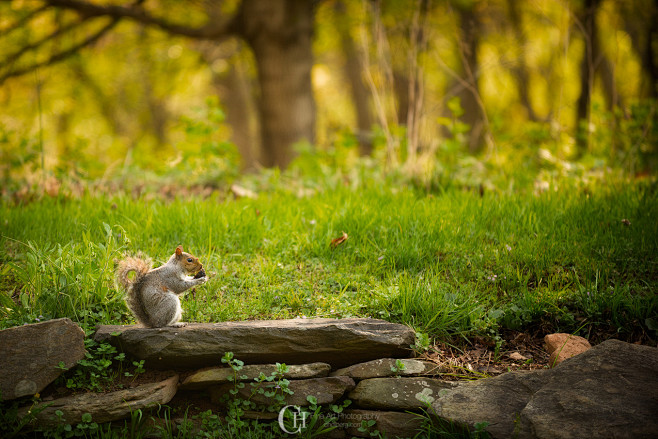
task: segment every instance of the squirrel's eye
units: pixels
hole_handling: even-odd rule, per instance
[[[187,261],[189,263],[193,262],[192,258],[188,258]]]

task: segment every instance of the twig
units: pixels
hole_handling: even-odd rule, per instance
[[[35,50],[50,40],[64,34],[65,33],[79,27],[86,22],[82,20],[77,22],[67,24],[61,27],[39,40],[30,44],[25,45],[18,50],[8,55],[3,61],[5,65],[13,63],[23,56],[26,53],[31,50]]]
[[[23,67],[6,73],[0,77],[0,85],[9,78],[23,75],[39,68],[48,66],[64,60],[73,55],[82,48],[92,44],[97,41],[117,24],[121,20],[117,18],[113,18],[112,20],[95,33],[78,43],[60,52],[50,56],[47,60]]]
[[[50,7],[46,3],[38,8],[28,12],[27,14],[16,21],[16,22],[4,29],[0,30],[0,37],[6,36],[17,29],[21,28],[33,18],[45,11]]]
[[[237,18],[241,15],[239,11],[233,18],[220,25],[213,22],[197,28],[180,25],[149,14],[142,9],[137,5],[124,6],[116,5],[111,5],[103,6],[76,0],[46,0],[48,4],[52,6],[74,10],[86,18],[102,16],[109,16],[117,19],[128,18],[149,25],[153,25],[159,27],[167,32],[184,36],[201,39],[218,39],[237,32]]]
[[[363,59],[365,78],[368,85],[371,91],[377,115],[385,135],[387,143],[387,153],[389,163],[392,159],[392,150],[394,147],[394,139],[391,133],[383,102],[372,75],[370,68],[370,60],[368,38],[365,26],[361,26],[361,38],[363,50]],[[364,0],[364,8],[368,7],[367,1]],[[378,16],[379,11],[378,10],[374,17]]]

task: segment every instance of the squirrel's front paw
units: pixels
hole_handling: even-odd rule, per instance
[[[181,328],[187,326],[187,323],[185,322],[177,322],[172,324],[169,326],[176,328]]]
[[[207,282],[208,278],[207,276],[205,276],[198,278],[194,279],[197,283],[198,284],[202,284],[206,282]]]

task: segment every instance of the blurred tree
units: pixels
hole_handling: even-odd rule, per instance
[[[620,10],[620,14],[623,20],[625,29],[630,37],[633,48],[640,60],[640,64],[643,73],[642,78],[642,88],[643,96],[658,99],[658,1],[654,0],[639,0],[630,2],[623,0],[618,0]]]
[[[211,66],[212,76],[212,84],[226,111],[226,120],[231,128],[231,141],[236,145],[242,159],[242,170],[249,171],[256,169],[259,162],[260,141],[253,134],[258,132],[256,125],[258,118],[252,104],[255,98],[250,76],[247,71],[249,65],[244,59],[244,43],[236,41],[232,44],[217,45],[210,42],[201,42],[196,46],[204,62]]]
[[[151,77],[152,70],[149,66],[149,60],[153,58],[149,52],[150,44],[140,45],[137,56],[139,64],[142,68],[142,72],[140,84],[148,111],[144,112],[147,118],[144,122],[150,129],[156,140],[158,148],[164,146],[167,142],[167,137],[166,126],[169,116],[166,105],[154,91],[153,86],[153,81]],[[139,40],[146,42],[148,35],[147,31],[144,25],[140,25],[137,30]]]
[[[512,72],[516,80],[519,95],[519,99],[526,110],[528,119],[532,121],[537,121],[538,119],[533,107],[530,97],[530,75],[528,69],[525,44],[527,40],[523,27],[523,23],[522,12],[518,0],[507,0],[508,11],[511,27],[518,45],[521,46],[518,58],[518,62],[512,67]]]
[[[602,0],[585,0],[581,11],[576,18],[576,23],[582,33],[585,45],[580,67],[580,94],[577,103],[576,123],[577,137],[579,148],[579,154],[588,147],[589,141],[591,97],[594,84],[594,77],[597,67],[600,62],[600,51],[598,37],[598,30],[596,20],[596,14]]]
[[[476,153],[482,150],[485,144],[485,137],[487,129],[487,120],[479,89],[478,79],[481,74],[478,58],[478,52],[482,31],[482,26],[480,22],[480,12],[478,8],[482,5],[477,0],[453,0],[452,4],[457,13],[459,22],[457,49],[461,62],[460,69],[448,88],[447,97],[459,97],[463,113],[460,119],[470,127],[468,143],[468,148],[471,153]]]
[[[258,106],[260,118],[262,151],[260,157],[264,166],[286,167],[293,157],[291,145],[302,140],[313,142],[315,137],[315,107],[311,82],[312,55],[311,44],[314,22],[314,2],[303,0],[242,0],[232,15],[223,13],[221,1],[207,4],[200,20],[191,13],[192,18],[185,24],[165,17],[177,9],[164,0],[147,9],[144,0],[137,0],[130,5],[99,4],[77,0],[44,0],[41,4],[31,9],[21,4],[15,8],[19,10],[16,21],[3,31],[5,35],[12,30],[35,22],[52,9],[76,11],[77,18],[61,24],[53,32],[33,41],[26,41],[16,50],[7,54],[0,62],[0,84],[10,77],[19,76],[66,59],[85,47],[95,43],[125,18],[146,25],[155,26],[173,35],[181,35],[194,39],[220,42],[231,36],[236,36],[246,41],[253,52],[258,72],[259,93]],[[25,54],[34,52],[54,40],[62,43],[51,46],[52,51],[49,56],[30,62],[25,60]],[[86,29],[87,37],[75,38],[82,29]],[[160,116],[155,115],[152,122],[158,126]],[[104,23],[99,29],[98,20]]]
[[[357,124],[357,137],[359,144],[359,151],[361,155],[370,155],[373,149],[371,132],[374,120],[370,105],[370,94],[363,80],[363,61],[351,34],[350,18],[344,1],[340,0],[334,3],[334,25],[340,37],[340,43],[344,58],[344,66],[345,76],[350,87],[350,91],[356,114]]]
[[[394,7],[390,7],[389,13],[395,14],[396,25],[389,27],[388,32],[397,40],[403,43],[404,51],[394,51],[392,55],[392,62],[393,84],[396,100],[397,117],[398,123],[405,125],[407,136],[407,147],[406,156],[408,162],[415,162],[420,146],[420,131],[425,89],[424,85],[425,73],[419,61],[420,56],[427,52],[428,40],[428,17],[431,12],[429,0],[417,0],[407,7],[413,12],[409,20],[399,20],[399,16]]]
[[[614,66],[602,48],[602,42],[596,17],[603,0],[585,0],[582,9],[575,19],[576,25],[582,33],[585,45],[580,66],[580,93],[577,103],[576,126],[576,138],[579,146],[578,155],[590,149],[591,101],[595,77],[598,76],[601,80],[601,84],[609,112],[615,107],[622,105],[621,97],[618,93],[615,81]]]

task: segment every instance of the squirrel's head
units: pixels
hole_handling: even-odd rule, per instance
[[[179,265],[183,267],[188,274],[196,274],[203,266],[196,257],[190,254],[183,251],[182,246],[179,245],[175,251],[174,257]]]

